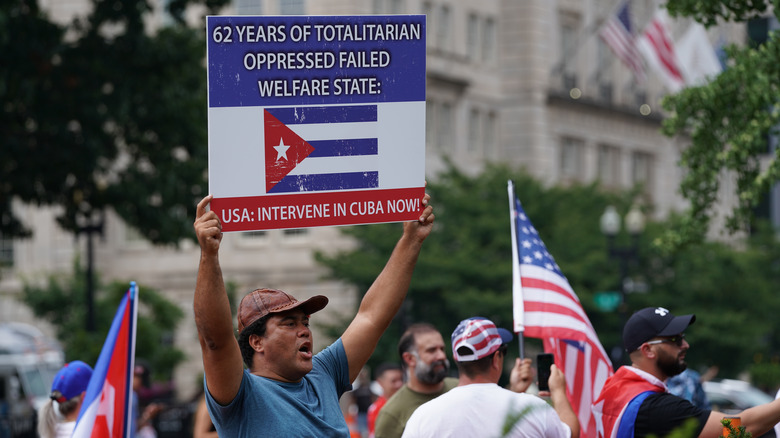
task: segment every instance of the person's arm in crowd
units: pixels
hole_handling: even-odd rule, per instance
[[[510,375],[510,383],[508,389],[514,392],[521,393],[526,391],[532,382],[533,376],[532,362],[530,358],[523,358],[525,359],[516,358],[514,367],[512,369]]]
[[[778,423],[780,423],[780,398],[774,401],[750,408],[734,415],[728,415],[721,412],[713,411],[710,414],[706,423],[699,436],[703,438],[716,438],[721,435],[723,428],[721,421],[725,416],[735,416],[740,417],[742,426],[754,436],[759,436],[769,431]]]
[[[224,405],[232,401],[238,392],[243,375],[243,362],[239,347],[234,334],[230,305],[227,295],[219,261],[219,250],[222,239],[222,226],[215,212],[206,210],[213,196],[209,195],[198,203],[194,228],[200,245],[201,251],[194,298],[194,315],[201,347],[208,391],[217,402]]]
[[[218,438],[218,433],[213,428],[212,421],[208,413],[208,407],[204,396],[199,402],[195,414],[193,429],[193,438]]]
[[[554,363],[551,367],[551,372],[549,380],[550,392],[540,392],[540,395],[549,395],[554,408],[562,422],[569,426],[572,438],[580,436],[580,425],[576,414],[570,404],[566,395],[566,388],[565,377],[562,371],[558,369]]]
[[[362,299],[358,312],[342,336],[342,341],[348,360],[350,377],[350,381],[354,381],[376,347],[379,339],[387,328],[403,302],[406,295],[423,242],[430,233],[433,226],[434,217],[431,207],[428,203],[430,196],[426,193],[423,202],[424,209],[418,220],[403,223],[403,235],[396,245],[386,265]]]

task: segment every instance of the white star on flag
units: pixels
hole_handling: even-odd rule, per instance
[[[286,160],[288,160],[286,153],[290,146],[288,146],[284,145],[283,140],[284,139],[280,138],[280,143],[278,146],[274,146],[274,148],[277,152],[277,156],[276,160],[278,161],[279,159],[283,158]]]

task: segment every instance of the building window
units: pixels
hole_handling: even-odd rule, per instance
[[[389,14],[402,14],[404,11],[404,1],[402,0],[390,0]]]
[[[404,13],[404,0],[373,0],[373,10],[374,14],[400,14]]]
[[[561,28],[560,65],[563,76],[563,84],[565,89],[569,89],[577,87],[577,54],[578,40],[579,18],[574,14],[566,13],[561,15]]]
[[[258,231],[253,231],[243,232],[241,233],[241,237],[245,239],[263,239],[267,237],[268,236],[268,232],[264,230],[260,230]]]
[[[483,49],[482,57],[483,61],[488,64],[494,62],[496,58],[496,45],[497,38],[495,21],[491,18],[486,18],[483,23],[482,29],[483,33],[482,38],[482,51]]]
[[[479,60],[479,17],[473,13],[468,15],[467,30],[467,54],[468,58],[474,61]]]
[[[496,151],[496,133],[497,127],[496,114],[492,112],[488,112],[483,125],[484,151],[484,157],[489,158],[493,158]]]
[[[560,158],[560,166],[561,178],[567,180],[580,181],[584,179],[584,141],[579,139],[565,137],[561,139]]]
[[[617,147],[606,145],[600,145],[598,152],[598,173],[600,181],[607,187],[619,187],[620,183],[620,151]]]
[[[238,15],[259,15],[263,13],[262,8],[262,4],[261,0],[235,0],[234,4],[236,13]]]
[[[305,228],[299,228],[295,229],[287,229],[283,230],[283,235],[286,237],[299,237],[307,235],[309,231],[309,229]]]
[[[435,140],[435,131],[436,127],[435,122],[435,106],[434,102],[429,99],[426,102],[426,146],[430,146],[434,144]]]
[[[606,102],[611,102],[613,98],[613,80],[610,67],[612,63],[612,58],[611,51],[600,37],[597,41],[597,70],[596,75],[599,88],[599,98]]]
[[[280,14],[283,15],[301,15],[305,14],[305,0],[280,0],[279,6]]]
[[[451,104],[447,103],[443,103],[439,108],[439,110],[436,116],[438,127],[436,135],[437,145],[440,150],[452,150],[452,121],[453,113]]]
[[[12,267],[14,264],[14,256],[13,239],[6,238],[0,233],[0,267]]]
[[[636,185],[641,184],[645,192],[649,193],[653,180],[653,157],[651,154],[643,152],[634,152],[632,155],[632,183]]]
[[[469,132],[468,143],[466,147],[469,152],[473,152],[478,149],[479,144],[481,140],[480,124],[481,114],[478,109],[471,109],[470,113],[468,127],[469,125]]]
[[[436,46],[441,50],[445,51],[449,49],[451,22],[451,12],[449,6],[445,5],[441,5],[439,11],[437,23],[436,42]]]

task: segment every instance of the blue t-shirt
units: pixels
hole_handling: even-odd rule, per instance
[[[313,357],[313,369],[300,382],[294,383],[281,382],[251,374],[248,370],[244,370],[242,381],[236,397],[227,406],[222,406],[213,399],[210,393],[206,391],[208,409],[219,436],[230,437],[284,436],[297,437],[342,437],[349,436],[349,431],[339,404],[339,399],[344,392],[351,389],[347,358],[341,339]]]

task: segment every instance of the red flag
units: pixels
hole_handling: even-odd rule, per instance
[[[543,339],[545,352],[554,354],[556,366],[563,371],[566,379],[567,397],[579,419],[582,437],[592,437],[596,435],[596,423],[591,410],[592,403],[599,395],[606,379],[613,374],[612,365],[576,295],[523,210],[519,200],[513,200],[512,220],[514,224],[513,231],[513,247],[517,248],[517,262],[514,267],[520,280],[520,286],[514,288],[513,297],[515,311],[515,327],[524,331],[524,335]]]

